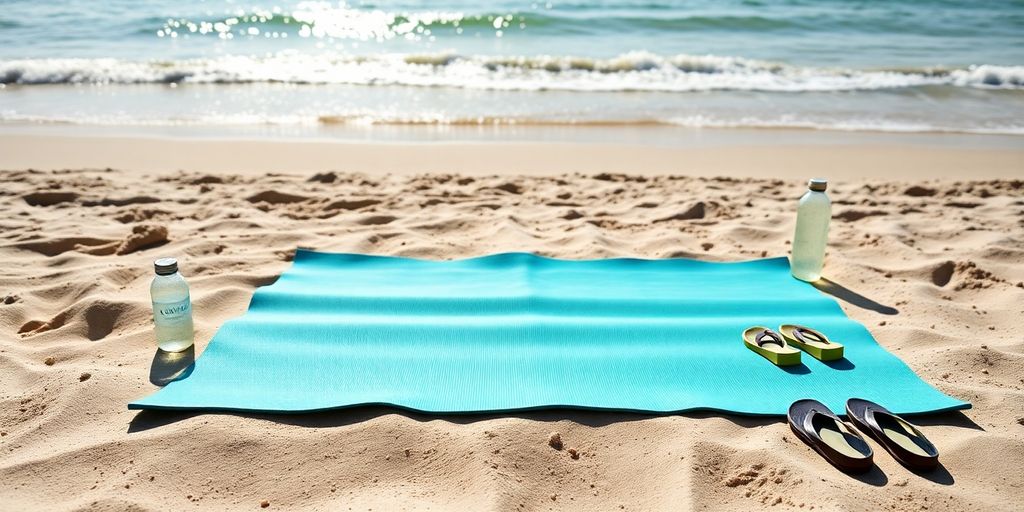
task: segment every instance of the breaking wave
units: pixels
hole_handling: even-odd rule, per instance
[[[958,69],[926,68],[862,70],[799,66],[727,56],[699,55],[662,56],[647,52],[632,52],[606,59],[563,56],[502,57],[449,54],[387,54],[360,56],[310,55],[284,51],[268,57],[230,56],[206,59],[136,61],[106,58],[0,60],[0,85],[95,84],[231,84],[262,83],[390,85],[520,91],[560,90],[590,92],[644,91],[665,92],[723,91],[804,92],[875,90],[936,86],[990,89],[1024,89],[1024,66],[976,65]]]

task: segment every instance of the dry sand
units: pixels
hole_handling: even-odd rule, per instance
[[[876,447],[878,468],[861,478],[842,475],[794,437],[783,421],[708,414],[657,416],[568,411],[442,418],[375,408],[289,416],[133,412],[124,406],[170,378],[181,362],[155,359],[148,290],[154,258],[176,254],[192,287],[199,354],[221,323],[244,312],[254,288],[271,283],[288,265],[295,247],[433,258],[456,258],[506,251],[529,251],[566,258],[629,256],[733,260],[786,255],[802,180],[589,174],[538,176],[323,174],[146,173],[139,171],[0,171],[0,510],[261,510],[406,510],[752,510],[770,506],[786,510],[1011,510],[1024,503],[1024,186],[1021,180],[897,182],[846,175],[831,186],[835,217],[826,274],[845,311],[942,392],[973,402],[974,410],[919,417],[917,421],[942,452],[942,470],[916,476]],[[912,165],[888,168],[892,177]]]

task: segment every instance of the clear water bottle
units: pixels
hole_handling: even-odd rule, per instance
[[[163,258],[155,261],[155,276],[151,285],[151,294],[153,306],[156,339],[159,348],[164,351],[173,352],[183,351],[194,344],[194,330],[188,283],[178,271],[177,259],[171,258]]]
[[[808,184],[809,191],[799,200],[796,226],[792,246],[791,271],[793,276],[804,281],[815,281],[820,279],[825,255],[829,225],[831,218],[831,202],[826,193],[827,180],[823,178],[812,178]]]

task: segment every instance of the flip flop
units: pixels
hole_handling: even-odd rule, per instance
[[[862,473],[870,470],[873,465],[873,453],[871,448],[857,432],[850,428],[822,403],[809,399],[795,401],[790,407],[787,416],[789,424],[796,436],[811,447],[830,463],[842,471],[850,473]]]
[[[804,326],[789,324],[780,325],[779,331],[788,343],[808,353],[812,356],[822,361],[830,361],[842,359],[844,355],[844,349],[843,345],[832,341],[825,335],[819,331]]]
[[[743,334],[744,343],[749,349],[759,354],[778,366],[800,365],[800,351],[788,346],[784,338],[776,332],[761,326],[754,326],[745,330]]]
[[[909,468],[922,471],[933,470],[938,464],[938,452],[934,445],[913,425],[879,405],[864,399],[852,398],[847,401],[846,412],[851,421],[857,428],[871,437],[880,444],[898,461]]]

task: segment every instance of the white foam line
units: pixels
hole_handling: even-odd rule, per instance
[[[276,82],[310,84],[392,85],[526,91],[554,90],[611,92],[620,91],[686,92],[724,90],[779,92],[840,91],[891,89],[936,85],[958,87],[1024,89],[1024,66],[981,65],[951,70],[861,70],[803,67],[731,57],[681,55],[665,57],[646,52],[632,52],[608,59],[548,56],[522,57],[464,57],[450,54],[418,55],[387,54],[360,57],[299,54],[295,52],[284,52],[268,57],[228,56],[218,58],[171,61],[136,61],[112,59],[29,59],[0,61],[0,83],[24,85],[52,84],[231,83]]]

